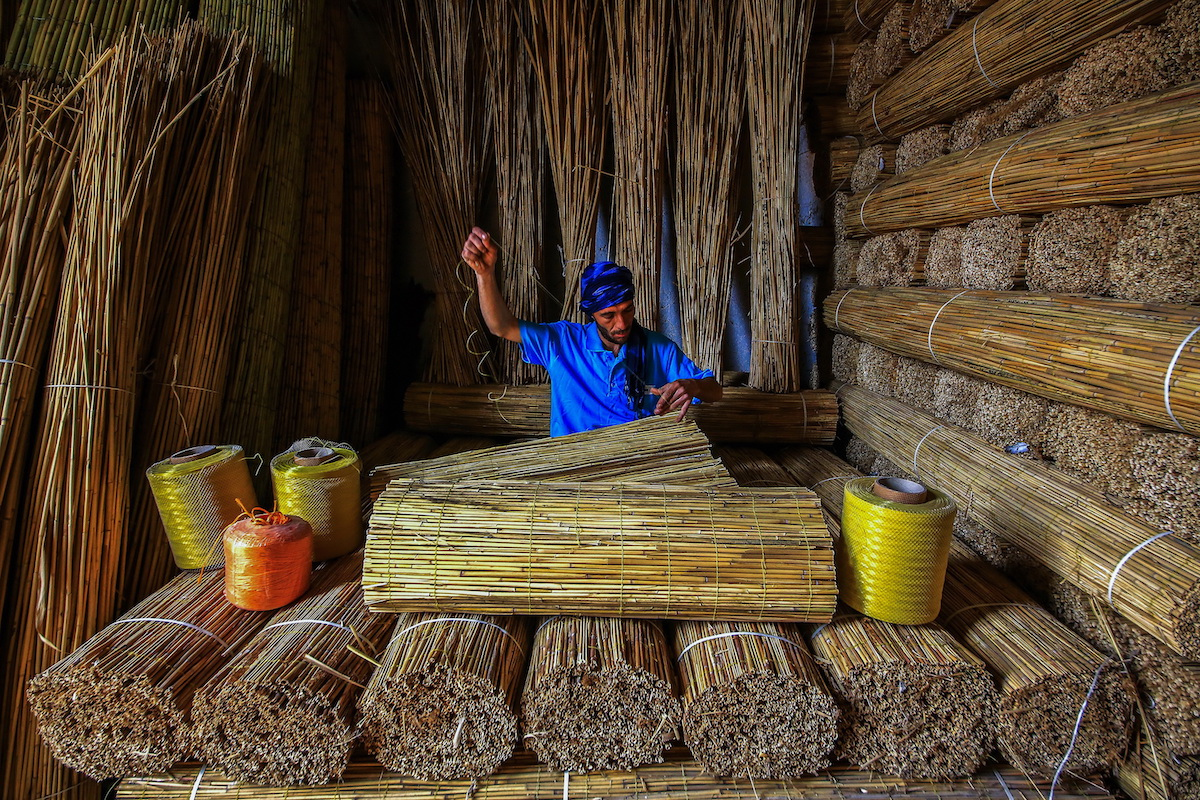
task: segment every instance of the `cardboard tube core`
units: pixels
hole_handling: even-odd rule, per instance
[[[213,453],[217,448],[213,445],[199,445],[176,452],[169,459],[170,463],[175,464],[182,464],[197,460]]]
[[[307,448],[302,450],[296,451],[294,458],[296,464],[303,466],[316,466],[332,460],[339,456],[333,449],[326,447],[319,447],[317,448]]]
[[[883,477],[876,480],[872,488],[874,494],[886,500],[904,504],[919,504],[925,502],[928,496],[927,488],[919,483],[896,477]]]

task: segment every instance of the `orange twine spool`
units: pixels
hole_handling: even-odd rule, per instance
[[[244,514],[225,528],[223,534],[225,561],[225,596],[231,604],[247,610],[272,610],[287,605],[308,590],[312,571],[313,547],[313,531],[308,522],[299,517],[262,509]]]

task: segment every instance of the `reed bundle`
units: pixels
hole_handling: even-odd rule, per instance
[[[848,35],[837,33],[827,33],[813,38],[810,44],[810,53],[807,65],[809,85],[814,93],[833,94],[843,93],[849,79],[850,60],[856,45]],[[814,19],[814,31],[820,25]]]
[[[1145,739],[1139,736],[1128,752],[1116,764],[1114,771],[1118,786],[1126,796],[1140,800],[1196,800],[1200,795],[1200,758],[1193,756],[1179,757],[1155,748]]]
[[[1033,229],[1030,236],[1026,280],[1031,291],[1050,293],[1107,294],[1110,282],[1107,267],[1110,256],[1118,241],[1119,231],[1126,214],[1123,209],[1102,205],[1059,209],[1045,216]]]
[[[405,421],[409,429],[419,431],[508,436],[546,436],[549,431],[549,387],[545,384],[520,387],[493,385],[466,387],[418,383],[410,385],[405,398]],[[688,415],[712,440],[763,443],[830,443],[835,433],[837,421],[836,398],[828,391],[811,390],[782,394],[772,394],[743,387],[726,387],[721,402],[698,404]]]
[[[470,453],[495,447],[497,443],[494,438],[479,436],[467,436],[463,437],[452,437],[436,447],[429,453],[428,458],[433,459],[465,453]]]
[[[488,103],[493,123],[492,143],[495,155],[499,224],[497,238],[504,246],[504,267],[499,272],[500,288],[515,317],[537,323],[546,319],[542,285],[544,248],[543,216],[546,173],[545,133],[541,115],[533,63],[522,37],[530,15],[525,4],[487,3],[482,6],[484,29],[493,33],[483,38],[488,58]],[[506,383],[523,384],[536,382],[543,373],[541,368],[524,362],[519,344],[500,339],[497,343],[497,368],[499,377]]]
[[[924,267],[931,239],[931,232],[918,229],[907,229],[902,231],[871,238],[864,243],[857,262],[857,284],[864,286],[900,286],[919,285],[924,282]]]
[[[874,92],[857,116],[862,128],[891,139],[929,124],[946,120],[989,99],[1001,96],[1025,81],[1064,65],[1091,45],[1132,25],[1159,15],[1168,3],[1163,0],[1133,0],[1118,6],[1098,0],[1058,0],[1050,4],[1033,0],[1000,0],[978,14],[969,26],[961,26]],[[1029,21],[1035,13],[1039,24],[1031,27]]]
[[[796,777],[826,768],[837,736],[838,709],[796,625],[768,623],[682,622],[674,625],[674,640],[682,691],[684,740],[695,758],[712,774],[774,779]]]
[[[842,17],[843,28],[847,34],[855,39],[860,40],[870,34],[877,32],[884,18],[894,5],[894,0],[851,0]]]
[[[972,149],[995,139],[1001,135],[997,130],[994,112],[1003,105],[1003,100],[996,100],[986,105],[977,107],[958,117],[952,122],[949,140],[950,152]]]
[[[1049,401],[1031,394],[998,384],[985,383],[981,388],[977,398],[975,418],[970,430],[997,448],[1016,454],[1022,454],[1035,458],[1039,457]],[[1027,446],[1023,453],[1021,445]]]
[[[1061,400],[1150,425],[1193,432],[1200,432],[1200,405],[1194,402],[1200,394],[1200,355],[1194,345],[1187,347],[1197,320],[1194,306],[1134,303],[1101,298],[1025,293],[898,288],[834,292],[825,302],[826,322],[832,329],[886,347],[899,354],[934,361],[946,367],[1056,400]]]
[[[271,615],[241,610],[225,601],[222,569],[178,575],[67,656],[28,681],[28,698],[42,737],[52,753],[65,764],[97,779],[168,769],[174,762],[191,757],[198,742],[189,714],[197,690],[228,660],[231,650],[264,627]]]
[[[940,227],[931,234],[924,267],[926,285],[939,288],[959,287],[963,285],[963,264],[962,251],[966,230],[965,226]]]
[[[935,409],[938,367],[929,363],[906,357],[901,357],[897,360],[894,397],[914,407]]]
[[[830,615],[835,597],[831,544],[815,498],[805,491],[780,489],[746,490],[643,484],[396,479],[376,500],[370,524],[363,580],[367,604],[377,611],[462,611],[476,613],[576,613],[635,617],[787,621],[821,621]]]
[[[1168,9],[1165,19],[1158,28],[1163,35],[1162,48],[1171,83],[1179,84],[1200,80],[1200,6],[1193,0],[1179,0]]]
[[[878,454],[874,449],[863,440],[852,435],[846,445],[845,452],[846,460],[864,473],[871,473],[873,464]]]
[[[931,161],[950,152],[950,126],[945,124],[936,124],[913,131],[902,136],[897,147],[895,161],[895,175],[919,168]]]
[[[877,85],[873,81],[875,77],[874,68],[874,59],[875,37],[869,37],[858,43],[851,57],[846,89],[845,104],[850,111],[857,111]],[[856,119],[850,130],[857,132],[858,128]]]
[[[913,464],[915,473],[925,482],[945,487],[976,521],[1021,548],[1046,567],[1094,597],[1102,598],[1118,613],[1178,653],[1193,659],[1200,653],[1200,600],[1197,589],[1200,572],[1197,547],[1177,537],[1160,536],[1156,529],[1108,504],[1093,488],[1063,473],[1034,462],[1012,459],[970,435],[941,424],[936,418],[853,386],[843,386],[840,393],[844,418],[851,431],[899,462]]]
[[[1163,52],[1163,34],[1154,26],[1139,26],[1091,46],[1067,68],[1057,93],[1059,114],[1067,118],[1162,91],[1171,85]]]
[[[518,741],[516,705],[530,640],[526,619],[519,617],[490,617],[479,615],[399,614],[391,628],[392,615],[376,615],[388,620],[393,635],[367,688],[359,700],[364,738],[368,751],[389,768],[425,780],[479,779],[493,773],[513,753]]]
[[[1076,205],[1131,202],[1190,191],[1200,186],[1200,85],[1191,85],[1046,125],[1025,135],[1000,138],[968,151],[953,153],[923,167],[889,179],[864,196],[850,198],[846,213],[847,234],[855,238],[914,226],[929,227],[957,224],[999,213],[1039,213]],[[1086,181],[1067,180],[1072,175],[1086,175]]]
[[[1137,441],[1130,456],[1130,465],[1139,496],[1130,506],[1130,510],[1159,527],[1170,530],[1195,543],[1200,544],[1200,482],[1196,479],[1200,471],[1200,448],[1195,437],[1185,434],[1158,432],[1145,432]]]
[[[858,383],[858,362],[861,343],[857,340],[841,334],[835,334],[833,338],[832,351],[832,374],[835,379],[845,382]]]
[[[909,21],[913,4],[907,0],[899,0],[892,5],[880,24],[872,54],[873,58],[872,70],[875,84],[881,84],[913,59],[913,53],[909,41]]]
[[[699,366],[721,373],[733,264],[737,191],[736,172],[745,100],[744,17],[737,3],[694,0],[677,4],[674,23],[676,39],[675,100],[676,141],[673,179],[674,183],[675,263],[680,313],[680,344]],[[651,213],[645,222],[656,218]]]
[[[429,454],[436,446],[434,439],[426,434],[398,430],[371,443],[360,452],[360,457],[367,474],[382,466],[428,458]]]
[[[822,33],[841,33],[844,29],[843,18],[846,12],[850,7],[853,0],[825,0],[819,3],[814,15],[814,31]]]
[[[979,397],[986,385],[986,381],[946,369],[939,369],[934,377],[933,404],[931,410],[937,417],[949,423],[970,430],[978,409]]]
[[[579,773],[613,769],[630,770],[643,764],[660,762],[673,739],[677,738],[681,712],[669,646],[659,622],[595,617],[552,617],[542,620],[535,636],[521,703],[521,716],[526,744],[542,761],[557,771]]]
[[[849,192],[836,191],[833,196],[833,217],[834,239],[836,244],[840,244],[844,242],[848,241],[848,237],[846,213],[851,195]]]
[[[810,116],[806,119],[822,137],[859,136],[862,132],[859,128],[853,111],[848,105],[845,97],[836,95],[816,95],[808,97],[808,109]]]
[[[1092,410],[1053,401],[1048,407],[1042,435],[1043,454],[1058,468],[1091,485],[1112,502],[1132,496],[1135,490],[1131,461],[1133,450],[1142,433],[1141,426]]]
[[[897,145],[884,143],[869,146],[860,150],[850,176],[850,190],[856,193],[867,190],[880,181],[895,174],[896,168]]]
[[[909,45],[914,53],[920,53],[924,51],[991,4],[994,0],[914,0],[909,25]]]
[[[864,242],[846,239],[835,247],[833,260],[834,264],[835,286],[839,288],[846,288],[858,284],[858,266]]]
[[[602,10],[598,0],[528,0],[529,26],[526,35],[538,84],[550,169],[556,195],[562,241],[561,251],[565,291],[562,313],[565,318],[578,318],[579,280],[583,269],[592,261],[606,129],[603,110],[608,63],[599,55],[605,52]]]
[[[854,136],[841,136],[830,139],[828,143],[828,152],[830,175],[830,182],[834,192],[847,189],[853,168],[857,163],[859,153],[862,148],[859,138]]]
[[[746,26],[745,49],[753,197],[750,285],[751,348],[749,386],[769,392],[796,392],[805,378],[801,371],[800,293],[796,290],[800,280],[797,202],[804,114],[801,99],[805,64],[815,8],[815,0],[770,0],[766,2],[741,2]]]
[[[991,124],[996,136],[1005,136],[1060,121],[1063,117],[1058,101],[1066,71],[1057,71],[1033,79],[1022,84],[1008,97],[997,103]]]
[[[1191,233],[1200,222],[1200,193],[1152,200],[1146,205],[1135,208],[1127,216],[1107,267],[1113,296],[1150,302],[1200,303],[1200,245]]]
[[[962,287],[1002,291],[1024,286],[1030,233],[1038,218],[1012,214],[977,220],[968,224],[962,240]]]
[[[486,95],[480,21],[470,0],[421,0],[416,5],[386,4],[383,32],[394,79],[392,122],[410,173],[434,272],[437,331],[427,375],[430,380],[460,385],[476,384],[491,376],[490,352],[474,295],[474,278],[458,258],[463,240],[474,224],[482,198],[486,120]]]
[[[894,395],[899,356],[883,348],[866,342],[860,344],[858,364],[858,384],[872,391],[889,396]]]

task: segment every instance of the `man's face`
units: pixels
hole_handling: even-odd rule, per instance
[[[634,321],[635,313],[634,302],[630,300],[598,311],[592,315],[597,325],[597,329],[602,339],[613,345],[624,345],[628,340]]]

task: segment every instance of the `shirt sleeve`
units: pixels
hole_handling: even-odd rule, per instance
[[[525,362],[531,364],[548,368],[554,352],[554,344],[557,332],[554,324],[541,324],[518,320],[521,341],[522,355]]]
[[[707,369],[702,369],[691,360],[676,343],[664,336],[656,343],[655,352],[655,357],[658,363],[658,370],[660,374],[660,385],[674,380],[685,379],[697,379],[714,377],[714,373]],[[692,404],[697,404],[701,402],[700,398],[692,398]]]

